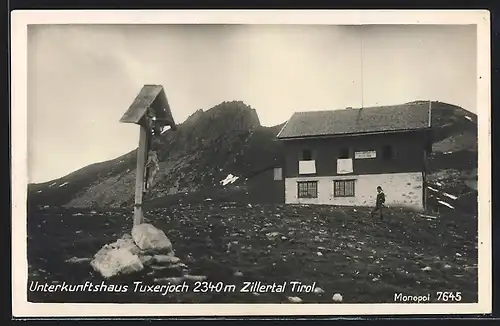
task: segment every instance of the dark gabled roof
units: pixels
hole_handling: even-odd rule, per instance
[[[162,85],[144,85],[132,104],[130,106],[120,120],[120,122],[131,123],[138,123],[146,112],[149,107],[153,109],[156,115],[156,119],[162,121],[167,125],[168,125],[174,130],[176,129],[176,125],[172,115],[171,111],[164,89]]]
[[[430,127],[431,111],[431,107],[430,102],[419,101],[399,105],[372,107],[357,109],[350,108],[338,110],[299,112],[293,114],[278,135],[278,139],[329,136],[359,134],[368,133],[374,133],[418,130]]]

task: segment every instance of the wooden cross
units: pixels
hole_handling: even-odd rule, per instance
[[[148,153],[155,139],[158,135],[158,130],[161,133],[162,128],[169,126],[171,130],[175,131],[177,129],[162,85],[144,85],[132,104],[122,117],[119,122],[128,123],[134,123],[140,126],[139,144],[137,152],[136,182],[135,187],[134,220],[134,225],[142,224],[144,219],[142,205],[145,182],[144,177]]]

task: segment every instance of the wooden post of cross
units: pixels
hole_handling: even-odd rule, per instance
[[[176,130],[176,126],[165,93],[164,88],[160,85],[144,85],[132,104],[122,117],[119,122],[128,123],[134,123],[140,125],[139,144],[137,151],[136,181],[135,188],[134,219],[134,225],[138,225],[143,223],[144,219],[143,206],[143,195],[146,189],[146,184],[149,180],[145,180],[146,164],[149,152],[153,143],[165,127],[170,127],[170,130]]]

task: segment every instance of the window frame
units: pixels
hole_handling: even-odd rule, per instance
[[[333,194],[334,198],[352,198],[356,196],[356,179],[344,179],[342,180],[333,180]],[[348,183],[353,185],[351,187],[347,187]],[[337,185],[339,185],[339,188],[337,188]]]
[[[305,181],[297,181],[297,198],[300,199],[314,199],[318,198],[318,181],[316,180],[309,180]],[[310,193],[311,191],[311,185],[312,187],[313,195],[309,196],[305,196],[302,194],[306,193]],[[305,191],[301,191],[301,185],[305,185],[306,187]]]
[[[275,167],[273,170],[273,177],[274,181],[282,181],[283,179],[283,168],[281,167]],[[278,175],[277,171],[279,171],[279,178],[277,178],[277,173]]]

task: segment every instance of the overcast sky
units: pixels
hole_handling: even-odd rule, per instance
[[[28,29],[28,136],[29,182],[42,182],[60,177],[89,164],[115,158],[137,147],[138,127],[118,122],[144,84],[163,84],[176,122],[180,123],[196,110],[210,108],[223,101],[240,100],[255,108],[263,125],[268,126],[284,123],[295,111],[332,109],[401,103],[416,100],[438,100],[458,105],[476,114],[476,26],[355,26],[244,25],[240,26],[216,25],[106,25],[31,25]]]

